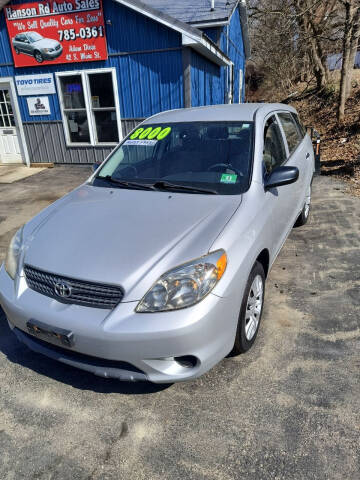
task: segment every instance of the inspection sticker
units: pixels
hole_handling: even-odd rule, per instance
[[[126,140],[123,145],[127,146],[131,145],[138,146],[154,146],[157,144],[157,140]]]
[[[223,173],[220,180],[221,183],[232,184],[236,183],[237,177],[237,175],[235,174],[229,174]]]

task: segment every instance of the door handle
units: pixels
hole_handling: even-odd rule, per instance
[[[310,153],[307,153],[306,155],[306,159],[309,159],[310,157]]]

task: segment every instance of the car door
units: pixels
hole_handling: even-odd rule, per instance
[[[269,240],[272,255],[276,256],[287,236],[289,220],[288,219],[289,212],[288,197],[291,192],[289,190],[290,185],[287,186],[275,187],[268,190],[264,193],[264,208],[267,212],[267,231],[272,237],[267,239]],[[276,114],[272,114],[265,118],[263,141],[263,160],[264,182],[274,169],[286,163],[288,154],[282,131],[280,127]]]
[[[23,45],[22,50],[23,48],[24,53],[30,54],[30,56],[33,52],[32,53],[33,48],[30,40],[26,34],[24,34]]]
[[[288,157],[286,165],[298,167],[299,173],[299,178],[295,183],[289,186],[289,196],[288,200],[289,204],[289,210],[288,214],[289,220],[289,228],[291,228],[303,207],[307,188],[310,184],[309,179],[309,165],[312,148],[309,150],[307,142],[296,124],[291,112],[287,112],[278,112],[277,114],[288,149]]]

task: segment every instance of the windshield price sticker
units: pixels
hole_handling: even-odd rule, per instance
[[[126,146],[154,146],[157,144],[157,140],[126,140],[123,145]]]
[[[135,131],[130,137],[131,140],[140,139],[142,140],[146,138],[149,140],[152,140],[156,138],[156,140],[162,140],[167,137],[170,133],[171,131],[171,127],[164,127],[166,128],[158,127],[154,128],[152,127],[148,127],[144,129],[145,128],[141,127],[136,130]]]
[[[235,174],[229,174],[223,173],[220,180],[221,183],[231,184],[235,184],[237,179],[237,175]]]

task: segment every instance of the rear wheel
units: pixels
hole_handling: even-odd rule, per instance
[[[236,355],[248,351],[252,346],[255,341],[258,332],[262,314],[265,289],[265,276],[263,266],[257,261],[254,265],[248,279],[243,298],[240,311],[236,336],[232,354]]]
[[[35,51],[34,54],[34,56],[36,60],[38,63],[42,63],[43,61],[44,60],[42,55],[40,51]]]
[[[306,224],[309,218],[311,205],[311,187],[309,187],[307,192],[307,196],[305,198],[305,202],[302,210],[294,225],[296,227],[302,226]]]

